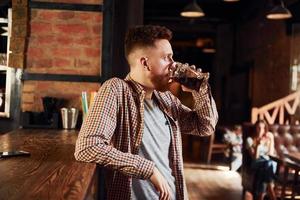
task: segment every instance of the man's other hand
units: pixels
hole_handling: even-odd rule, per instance
[[[154,186],[157,191],[158,191],[160,195],[159,200],[170,200],[171,196],[171,194],[169,186],[167,182],[160,172],[159,172],[157,168],[155,166],[152,176],[151,175],[150,180]]]

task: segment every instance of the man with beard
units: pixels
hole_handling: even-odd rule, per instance
[[[135,199],[179,199],[188,199],[183,174],[181,135],[185,133],[202,136],[207,136],[214,132],[218,116],[215,105],[207,82],[203,82],[200,88],[189,88],[183,87],[183,89],[192,93],[194,100],[194,109],[186,108],[168,89],[172,81],[169,75],[169,70],[175,66],[172,48],[169,41],[172,37],[171,31],[165,27],[149,25],[135,27],[129,30],[125,39],[125,52],[131,71],[125,79],[112,78],[104,83],[100,89],[81,129],[76,144],[75,156],[77,160],[87,162],[96,162],[106,169],[105,177],[107,192],[107,199],[120,199],[124,200]]]

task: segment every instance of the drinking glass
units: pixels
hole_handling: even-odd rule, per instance
[[[200,68],[196,70],[196,68],[194,65],[190,65],[187,63],[184,64],[179,62],[177,62],[169,68],[169,75],[171,79],[189,88],[194,89],[199,89],[202,84],[203,83],[208,81],[209,77],[209,73],[203,73],[201,69]]]

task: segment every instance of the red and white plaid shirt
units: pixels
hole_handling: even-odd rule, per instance
[[[107,189],[107,198],[110,200],[124,200],[131,199],[131,193],[132,177],[143,179],[149,179],[152,175],[155,164],[151,161],[137,155],[142,139],[144,124],[144,104],[145,92],[142,86],[137,83],[127,76],[125,80],[113,78],[105,82],[101,87],[90,109],[87,117],[82,126],[76,143],[75,156],[77,160],[87,162],[95,162],[108,169],[105,174],[105,178]],[[186,107],[170,92],[162,92],[154,91],[153,95],[158,101],[158,105],[170,121],[172,131],[170,151],[169,154],[172,171],[176,181],[176,200],[188,199],[183,173],[182,147],[181,134],[184,133],[202,136],[208,136],[214,132],[218,117],[215,103],[207,86],[199,92],[193,92],[195,104],[193,110]]]

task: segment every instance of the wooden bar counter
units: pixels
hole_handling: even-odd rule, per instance
[[[51,199],[55,200],[62,199],[97,199],[96,189],[98,178],[98,170],[96,164],[88,163],[81,163],[76,161],[74,157],[75,143],[79,131],[53,130],[23,129],[19,129],[0,136],[0,151],[24,150],[30,152],[31,156],[4,158],[0,159],[0,199],[3,200],[13,199],[17,200],[22,199],[38,199],[42,200]]]

